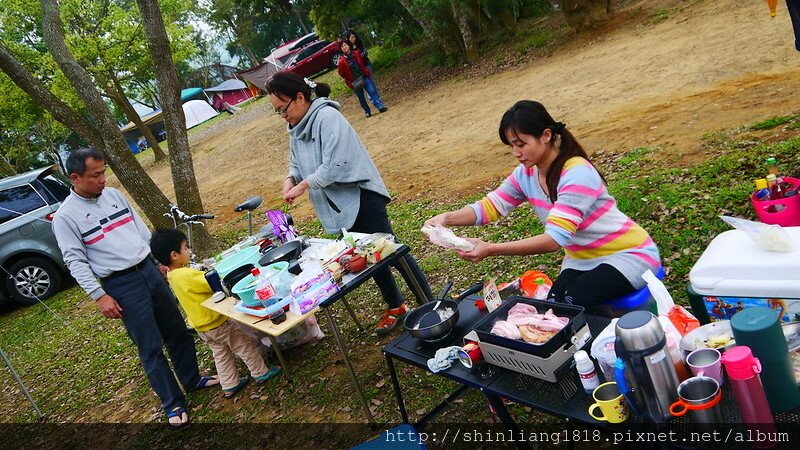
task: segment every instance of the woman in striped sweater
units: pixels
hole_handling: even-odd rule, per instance
[[[518,102],[503,115],[499,128],[500,141],[511,147],[512,154],[520,163],[498,188],[479,201],[458,210],[440,214],[426,221],[426,225],[483,225],[498,219],[523,203],[531,203],[544,226],[544,234],[511,242],[489,243],[478,239],[468,238],[476,247],[470,252],[457,251],[458,257],[477,263],[488,256],[509,255],[533,255],[564,250],[565,256],[560,272],[549,294],[549,299],[584,306],[591,313],[602,313],[604,304],[642,288],[646,284],[641,276],[648,269],[654,272],[661,265],[658,249],[647,232],[618,209],[614,198],[609,194],[603,177],[592,164],[583,148],[561,122],[555,121],[541,103],[526,100]]]

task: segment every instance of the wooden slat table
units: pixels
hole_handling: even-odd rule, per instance
[[[284,372],[288,372],[288,367],[279,346],[276,338],[300,323],[310,316],[319,311],[319,306],[302,315],[298,315],[291,312],[286,312],[286,320],[281,323],[276,325],[268,318],[261,318],[243,313],[235,309],[235,305],[238,300],[233,297],[227,297],[219,302],[214,302],[210,298],[201,304],[203,306],[232,319],[240,323],[266,334],[270,341],[276,353]]]

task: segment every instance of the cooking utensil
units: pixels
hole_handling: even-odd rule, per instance
[[[417,328],[426,328],[437,324],[442,321],[437,311],[442,301],[452,286],[454,284],[448,280],[445,284],[442,290],[438,300],[435,304],[433,308],[422,316],[419,321]]]
[[[434,303],[430,302],[417,308],[409,313],[404,320],[403,325],[406,330],[413,336],[426,341],[436,341],[448,335],[458,322],[459,316],[458,303],[472,293],[468,289],[455,300],[443,299],[442,298],[440,308],[451,308],[455,313],[447,319],[427,328],[418,327],[417,329],[413,328],[418,325],[421,317],[433,309]]]
[[[283,261],[290,262],[299,258],[302,251],[302,243],[299,241],[291,241],[278,247],[276,247],[265,252],[261,257],[258,262],[260,266],[264,267],[270,264]]]
[[[232,289],[239,281],[245,277],[250,274],[250,270],[253,269],[254,265],[249,263],[247,263],[233,270],[226,275],[222,279],[222,283],[223,287],[227,289],[227,292],[232,294]],[[239,296],[233,295],[237,298]]]

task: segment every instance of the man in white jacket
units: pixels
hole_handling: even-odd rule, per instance
[[[79,284],[96,303],[102,315],[111,319],[121,319],[130,337],[138,349],[140,359],[152,388],[161,400],[170,425],[178,428],[189,424],[189,417],[185,407],[185,397],[175,378],[176,374],[186,391],[218,384],[216,377],[204,377],[199,374],[194,342],[178,309],[176,301],[150,253],[150,232],[126,198],[116,189],[106,187],[104,157],[96,150],[87,148],[74,151],[66,161],[67,172],[73,185],[71,192],[54,216],[53,229],[66,265]],[[174,376],[162,349],[165,345],[175,370]]]

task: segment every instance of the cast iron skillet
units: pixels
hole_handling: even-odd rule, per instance
[[[270,249],[263,253],[259,261],[259,266],[264,267],[270,264],[283,261],[289,262],[298,259],[302,252],[302,245],[300,241],[292,241],[275,248]]]
[[[441,302],[437,310],[444,310],[449,307],[454,311],[453,315],[447,319],[434,325],[428,327],[415,329],[414,328],[425,314],[433,309],[437,301],[431,301],[411,311],[405,318],[403,324],[405,329],[413,336],[428,341],[432,341],[440,339],[447,335],[457,323],[459,318],[458,303],[466,297],[479,291],[483,286],[482,282],[473,285],[459,295],[456,300],[444,299],[452,284],[451,282],[447,282],[444,287],[440,296]]]

